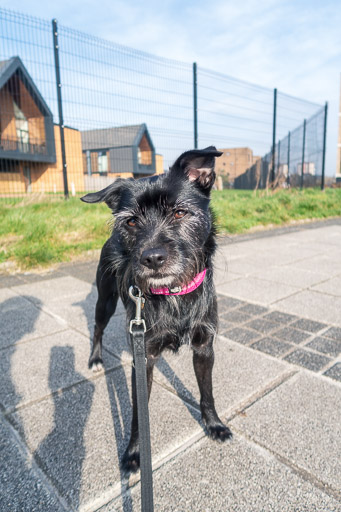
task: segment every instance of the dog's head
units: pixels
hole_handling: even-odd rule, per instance
[[[88,194],[81,199],[87,203],[104,202],[112,209],[115,219],[112,241],[114,260],[113,265],[116,269],[118,275],[127,276],[137,284],[146,294],[150,288],[165,287],[172,288],[187,284],[204,268],[207,258],[214,249],[212,218],[209,209],[210,192],[215,180],[214,166],[215,158],[222,154],[212,146],[202,150],[191,150],[181,155],[166,174],[136,180],[130,179],[118,179],[106,188],[98,192]]]

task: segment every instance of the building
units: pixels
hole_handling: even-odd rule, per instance
[[[219,149],[219,151],[224,152],[222,156],[216,159],[216,170],[217,174],[228,180],[232,184],[236,178],[242,174],[254,164],[260,157],[253,155],[253,152],[250,148],[246,147],[242,148]]]
[[[316,170],[315,163],[313,162],[304,162],[303,167],[303,173],[304,175],[308,175],[315,176],[316,174]],[[302,173],[302,163],[298,163],[296,167],[296,175],[297,173],[300,177]]]
[[[63,182],[62,161],[60,147],[60,135],[59,126],[53,124],[53,117],[50,110],[19,57],[14,57],[0,63],[0,195],[18,195],[31,192],[60,192],[64,191]],[[76,190],[84,190],[84,179],[82,169],[81,139],[79,131],[70,128],[64,128],[69,183],[74,183]]]
[[[14,57],[8,60],[0,62],[0,196],[18,196],[28,193],[51,193],[64,192],[63,168],[59,125],[54,125],[52,113],[19,57]],[[163,173],[163,156],[155,154],[155,149],[145,124],[81,132],[71,127],[64,127],[64,134],[68,184],[70,191],[81,192],[103,188],[118,177],[140,177]]]
[[[163,173],[163,159],[161,155],[156,155],[154,146],[145,123],[139,125],[125,126],[83,131],[81,131],[83,159],[83,167],[85,175],[86,190],[93,190],[105,185],[113,181],[118,177],[127,178],[131,177],[138,178]]]

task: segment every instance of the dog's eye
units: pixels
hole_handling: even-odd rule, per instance
[[[137,219],[134,217],[133,217],[127,220],[127,222],[128,226],[133,227],[135,227],[137,223]]]
[[[186,210],[182,210],[180,209],[175,211],[174,216],[176,219],[180,219],[184,217],[186,215],[187,211]]]

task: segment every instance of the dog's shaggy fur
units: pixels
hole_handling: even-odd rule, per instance
[[[115,311],[118,298],[122,299],[127,311],[127,323],[134,317],[135,305],[128,295],[130,285],[137,285],[142,291],[146,300],[143,314],[147,327],[145,336],[146,346],[148,391],[151,391],[153,367],[164,349],[169,349],[176,352],[183,343],[189,344],[193,350],[193,364],[200,391],[200,404],[203,421],[210,437],[223,442],[231,436],[231,432],[220,420],[215,409],[212,391],[213,343],[217,327],[217,308],[213,277],[212,258],[216,247],[214,222],[209,206],[210,192],[215,180],[214,159],[222,154],[212,146],[203,150],[193,150],[182,154],[166,174],[136,180],[128,179],[119,179],[102,191],[86,195],[82,200],[89,203],[105,201],[112,210],[115,218],[112,235],[103,247],[97,273],[98,298],[95,317],[96,323],[89,366],[95,370],[102,367],[102,337],[104,329]],[[135,372],[133,368],[133,413],[131,439],[122,460],[122,467],[126,472],[136,471],[139,466],[138,432],[135,384]],[[182,295],[156,295],[151,293],[151,288],[167,287],[171,289],[189,284],[202,269],[207,269],[205,278],[201,285],[192,292]]]

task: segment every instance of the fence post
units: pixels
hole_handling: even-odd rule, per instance
[[[194,148],[197,149],[198,147],[198,129],[197,108],[197,65],[194,61],[193,66],[193,99],[194,119]]]
[[[275,166],[276,140],[276,127],[277,107],[277,88],[275,88],[274,91],[273,115],[273,127],[272,148],[272,161],[271,178],[271,182],[273,183],[275,179]]]
[[[300,187],[302,191],[303,185],[304,165],[305,155],[305,148],[306,130],[306,119],[304,119],[303,128],[303,140],[302,155],[302,159],[301,178],[301,185]]]
[[[55,73],[56,75],[57,97],[58,105],[59,121],[60,133],[61,147],[62,159],[63,171],[64,193],[66,200],[69,196],[67,174],[67,166],[65,149],[64,128],[63,113],[62,106],[61,83],[60,75],[59,54],[58,35],[57,24],[57,20],[53,18],[52,23],[54,50]]]
[[[288,145],[287,162],[287,181],[288,187],[290,184],[290,138],[291,134],[289,130],[288,135]]]
[[[327,123],[328,103],[327,101],[324,108],[324,126],[323,145],[322,168],[321,185],[321,190],[324,190],[325,184],[325,165],[326,145],[326,141]]]

